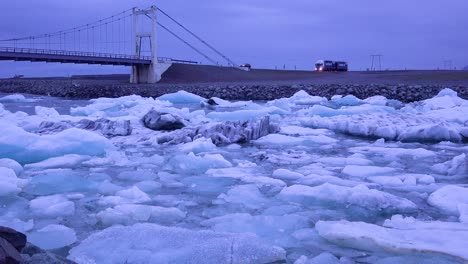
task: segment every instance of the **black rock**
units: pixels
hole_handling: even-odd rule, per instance
[[[206,103],[209,105],[215,106],[213,105],[218,105],[218,104],[213,98],[209,98],[211,99],[208,99]]]
[[[3,264],[18,264],[23,262],[23,260],[17,249],[7,241],[7,240],[0,237],[0,263]]]
[[[10,228],[4,227],[0,227],[0,238],[2,238],[9,242],[16,250],[20,251],[25,247],[27,240],[26,235],[25,235]]]
[[[23,259],[23,260],[22,264],[75,264],[75,262],[69,260],[57,255],[50,252],[45,251],[32,244],[28,243],[27,243],[26,247],[21,251],[21,255]]]
[[[180,129],[185,127],[185,123],[183,119],[179,116],[175,114],[163,113],[153,110],[149,111],[142,119],[144,126],[150,129],[158,131],[172,131]]]

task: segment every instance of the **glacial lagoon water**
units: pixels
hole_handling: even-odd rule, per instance
[[[268,102],[229,102],[215,98],[216,106],[205,105],[206,99],[182,91],[154,99],[135,96],[87,101],[24,95],[0,95],[0,202],[0,225],[9,226],[27,234],[30,242],[80,263],[411,263],[465,263],[468,259],[465,240],[468,236],[468,101],[459,98],[453,91],[447,89],[431,99],[406,105],[380,96],[363,100],[350,96],[335,96],[330,100],[300,92],[292,97]],[[211,138],[200,137],[192,142],[176,144],[160,144],[157,139],[174,132],[153,131],[144,127],[140,119],[151,109],[179,116],[185,120],[187,127],[208,126],[234,120],[255,121],[267,115],[278,130],[261,138],[240,144],[215,145]],[[131,121],[132,135],[105,138],[100,132],[71,128],[61,131],[37,132],[44,122],[77,122],[83,119],[98,120]]]

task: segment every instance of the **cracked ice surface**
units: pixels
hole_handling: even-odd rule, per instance
[[[32,242],[45,249],[52,249],[79,263],[427,263],[463,263],[468,261],[465,243],[468,232],[468,101],[461,99],[449,88],[432,99],[406,104],[378,96],[366,99],[337,95],[330,100],[300,91],[291,97],[267,102],[231,102],[212,97],[211,104],[204,98],[183,91],[154,99],[135,96],[96,99],[86,102],[77,101],[65,112],[62,105],[71,103],[62,99],[16,95],[0,98],[0,224],[26,233]],[[180,131],[154,131],[145,127],[141,119],[151,110],[173,114],[183,119],[186,127]],[[127,131],[109,136],[107,131],[82,124],[99,124],[110,123],[115,131]],[[258,120],[269,121],[272,129],[263,129]],[[225,138],[221,141],[213,141],[221,130]],[[253,134],[258,136],[242,136],[242,141],[236,133]]]

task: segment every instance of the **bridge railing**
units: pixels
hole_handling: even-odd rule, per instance
[[[147,56],[128,55],[124,54],[101,53],[91,52],[70,51],[60,50],[36,49],[28,48],[6,47],[0,47],[0,52],[19,53],[39,54],[52,55],[75,56],[95,57],[104,58],[130,59],[139,60],[151,60],[151,57]]]
[[[120,54],[105,53],[87,52],[70,51],[60,50],[36,49],[29,48],[7,47],[0,47],[0,52],[16,53],[31,54],[58,55],[69,56],[83,56],[88,57],[109,58],[122,59],[143,60],[150,61],[152,58],[149,56],[143,56]],[[200,64],[196,61],[173,59],[168,57],[158,57],[158,62],[163,63],[172,63],[195,64]]]

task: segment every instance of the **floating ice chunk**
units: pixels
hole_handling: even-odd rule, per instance
[[[41,161],[52,157],[56,157],[71,154],[75,154],[95,156],[100,156],[105,155],[106,151],[114,148],[111,142],[107,139],[94,133],[83,130],[72,128],[54,135],[48,135],[40,136],[35,134],[29,133],[18,127],[7,124],[2,124],[2,132],[0,136],[0,157],[13,159],[21,163],[32,163]]]
[[[433,110],[453,108],[460,106],[468,106],[468,100],[465,100],[459,97],[458,96],[457,92],[447,88],[440,91],[438,95],[434,97],[414,104],[407,107],[408,108],[414,108],[419,111],[425,112]],[[402,109],[407,111],[407,109]]]
[[[24,191],[30,194],[37,195],[48,195],[64,193],[77,192],[88,192],[93,190],[97,187],[96,183],[85,178],[81,175],[74,171],[70,169],[59,169],[55,170],[50,170],[38,173],[32,177],[28,185],[26,186]]]
[[[207,139],[205,138],[201,138],[197,139],[192,142],[186,143],[178,147],[181,152],[188,153],[192,152],[196,154],[204,152],[208,152],[212,151],[216,149],[216,144],[215,146],[210,138]]]
[[[362,178],[366,178],[372,176],[386,175],[395,173],[397,170],[393,168],[387,167],[366,166],[352,165],[347,165],[342,171],[342,173],[348,175],[352,177]]]
[[[258,168],[232,167],[234,168],[214,169],[206,170],[206,174],[212,177],[221,178],[227,178],[238,179],[245,183],[251,183],[255,184],[260,187],[262,186],[266,186],[283,187],[287,185],[284,181],[267,177],[258,173]]]
[[[439,208],[443,212],[449,214],[459,216],[458,205],[461,204],[468,204],[468,188],[452,185],[448,185],[439,189],[431,194],[428,198],[428,203],[433,206]]]
[[[46,169],[63,168],[73,168],[77,166],[83,162],[91,158],[92,157],[74,154],[68,154],[70,155],[66,155],[59,157],[54,157],[37,163],[27,164],[25,166],[26,169],[42,170]]]
[[[283,115],[289,113],[277,107],[269,106],[271,107],[266,107],[256,110],[241,110],[226,112],[211,112],[206,115],[206,117],[216,121],[248,121],[257,120],[269,115]]]
[[[17,218],[13,218],[2,216],[0,219],[0,226],[7,227],[23,233],[27,232],[33,229],[34,225],[34,221],[31,219],[27,221],[23,221],[23,220]]]
[[[405,175],[385,176],[376,176],[368,177],[367,180],[385,186],[393,186],[414,185],[419,184],[426,185],[435,183],[435,180],[433,176],[422,174],[403,174]]]
[[[52,218],[64,216],[70,216],[74,215],[75,211],[75,207],[74,202],[68,200],[65,196],[61,195],[53,195],[51,196],[45,196],[39,197],[30,201],[29,206],[32,213],[37,216],[44,217],[50,217]]]
[[[138,187],[134,186],[130,188],[125,190],[122,190],[116,193],[116,195],[129,200],[136,203],[142,203],[146,202],[151,201],[151,198],[145,193],[141,191]]]
[[[212,107],[217,106],[215,107],[230,108],[239,108],[248,106],[253,104],[253,102],[251,101],[243,101],[231,102],[217,97],[213,97],[206,101],[201,102],[201,106],[204,107]],[[215,104],[212,103],[214,102]]]
[[[218,199],[223,200],[228,203],[241,204],[248,209],[259,209],[263,207],[270,202],[265,198],[259,190],[256,185],[251,184],[249,185],[239,185],[232,188],[225,194],[218,195]]]
[[[283,180],[296,180],[300,179],[304,177],[304,175],[299,173],[295,172],[285,169],[278,169],[274,171],[272,177],[275,178]]]
[[[252,215],[244,213],[235,213],[213,218],[201,222],[201,225],[211,227],[214,231],[236,233],[252,233],[268,241],[272,241],[276,244],[283,247],[290,247],[295,245],[297,241],[290,235],[296,230],[309,226],[308,219],[307,217],[295,214],[288,214],[279,216],[275,215]]]
[[[286,145],[303,143],[306,139],[298,137],[294,137],[278,134],[272,134],[265,136],[253,142],[257,144],[268,145]]]
[[[168,101],[174,104],[198,104],[201,102],[206,100],[206,99],[197,95],[196,95],[182,90],[175,93],[171,93],[163,95],[157,98],[159,100],[164,101]]]
[[[13,169],[16,175],[20,175],[23,171],[23,167],[16,161],[11,159],[7,159],[8,158],[4,159],[0,159],[0,167],[8,168]]]
[[[354,187],[359,185],[363,182],[359,181],[348,180],[333,176],[325,176],[314,174],[310,174],[296,181],[297,184],[311,186],[318,186],[327,183],[335,185],[350,187]]]
[[[260,240],[256,236],[249,234],[238,234],[220,233],[209,231],[195,231],[172,227],[164,227],[153,224],[138,224],[128,227],[111,227],[90,236],[79,245],[71,250],[68,258],[80,264],[85,263],[94,263],[111,264],[125,261],[129,263],[204,263],[209,264],[246,263],[269,263],[285,260],[285,252],[282,248],[271,246]]]
[[[372,161],[368,160],[368,159],[356,156],[351,156],[346,158],[342,157],[325,157],[317,159],[317,162],[323,163],[328,165],[339,166],[354,165],[358,165],[363,166],[372,164]]]
[[[331,102],[341,106],[355,106],[363,104],[363,101],[355,96],[353,95],[347,95],[343,97],[338,97],[332,98],[332,100]],[[383,105],[385,105],[384,103]]]
[[[468,225],[458,223],[430,222],[429,223],[413,220],[415,219],[403,220],[407,223],[401,223],[401,220],[395,220],[395,225],[393,217],[391,222],[386,220],[385,227],[375,225],[361,222],[335,221],[319,221],[315,226],[320,236],[332,243],[343,246],[368,251],[380,252],[385,251],[390,254],[437,254],[448,256],[453,256],[452,261],[468,261],[468,254],[464,245],[468,234]]]
[[[369,209],[380,209],[394,211],[412,211],[416,209],[416,205],[412,202],[406,199],[384,192],[370,189],[364,185],[360,185],[352,188],[334,185],[326,183],[320,186],[312,187],[301,185],[294,185],[283,189],[278,196],[282,199],[293,202],[300,202],[300,203],[313,205],[322,204],[325,202],[338,205],[349,204]]]
[[[35,114],[38,116],[46,118],[52,117],[56,117],[60,115],[54,108],[50,108],[39,106],[35,106]]]
[[[295,264],[338,264],[342,263],[341,261],[332,254],[328,252],[324,252],[310,259],[309,260],[306,256],[302,256],[293,263]]]
[[[206,172],[208,169],[219,168],[227,168],[232,167],[232,164],[228,161],[220,154],[208,154],[201,156],[197,156],[193,153],[189,153],[188,155],[178,155],[173,158],[169,163],[170,165],[175,171],[183,173],[197,174]]]
[[[458,209],[460,217],[459,216],[460,222],[468,224],[468,203],[461,203],[463,204],[458,204]]]
[[[4,197],[18,194],[26,184],[27,184],[28,180],[21,179],[17,178],[17,177],[14,170],[9,168],[0,167],[0,197]]]
[[[270,134],[257,140],[253,142],[256,144],[265,145],[285,145],[306,144],[332,144],[337,142],[338,140],[332,138],[324,135],[313,136],[295,137],[279,134]]]
[[[28,235],[28,241],[37,246],[45,250],[57,249],[65,247],[70,245],[77,241],[76,234],[74,230],[68,227],[61,225],[49,225],[45,227],[29,234]]]
[[[408,148],[387,147],[371,146],[367,146],[363,147],[358,147],[350,148],[350,151],[359,153],[377,155],[382,156],[382,158],[386,160],[393,161],[396,159],[403,159],[407,160],[410,159],[414,160],[435,158],[436,154],[435,152],[422,148],[414,148],[416,149]]]
[[[147,169],[142,169],[138,168],[137,170],[128,171],[124,171],[118,174],[117,177],[118,179],[126,181],[136,181],[153,180],[157,177],[156,173],[151,170]]]
[[[162,187],[162,184],[159,182],[151,180],[148,180],[140,182],[134,185],[144,192],[154,192]]]
[[[137,118],[135,119],[139,119],[153,108],[158,109],[171,106],[170,102],[155,100],[152,98],[145,98],[135,95],[134,95],[117,98],[101,98],[90,100],[91,104],[84,107],[71,108],[70,111],[72,116],[89,116],[102,118],[105,117],[113,117],[132,116]]]
[[[24,96],[25,95],[19,94],[12,94],[14,95],[9,95],[2,97],[0,97],[0,102],[7,102],[22,103],[26,103],[38,101],[34,99],[29,99]]]
[[[102,205],[113,205],[130,204],[143,203],[148,202],[152,200],[149,196],[149,195],[142,191],[138,188],[138,187],[134,186],[133,187],[126,189],[118,191],[115,196],[108,196],[100,198],[99,202],[98,203]]]
[[[180,210],[176,208],[168,208],[156,206],[142,205],[128,204],[123,205],[119,205],[113,208],[108,208],[105,210],[98,213],[97,217],[104,225],[109,226],[117,224],[121,224],[126,225],[133,224],[136,222],[153,222],[163,224],[173,224],[180,221],[185,217],[185,213]]]
[[[298,126],[286,126],[280,128],[280,133],[282,134],[294,136],[301,136],[320,135],[326,135],[331,134],[333,133],[329,130],[325,129],[314,129]]]
[[[388,99],[386,97],[382,96],[373,96],[363,100],[363,102],[368,103],[366,104],[377,105],[383,106],[387,105],[388,101]]]
[[[453,158],[453,159],[443,163],[432,166],[432,170],[440,174],[450,176],[454,176],[467,177],[468,175],[468,156],[464,153],[460,155]]]
[[[395,108],[384,106],[373,105],[363,104],[365,105],[352,106],[346,107],[346,106],[339,109],[333,109],[325,106],[319,105],[315,105],[310,108],[306,110],[300,111],[300,112],[304,113],[309,116],[333,117],[334,116],[367,114],[372,113],[391,113],[395,112]]]

